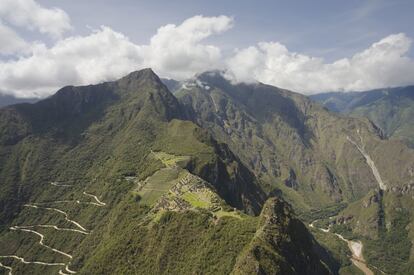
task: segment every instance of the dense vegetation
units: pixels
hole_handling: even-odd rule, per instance
[[[134,274],[138,273],[145,274],[153,273],[162,274],[191,274],[195,273],[214,274],[228,274],[232,269],[236,258],[238,254],[255,233],[256,218],[248,217],[242,220],[237,218],[224,218],[219,220],[217,224],[213,223],[211,215],[207,212],[197,212],[189,211],[180,213],[176,212],[164,212],[158,221],[148,221],[140,222],[139,215],[143,210],[138,203],[130,202],[120,209],[114,222],[122,226],[114,226],[112,230],[105,233],[108,237],[102,241],[82,270],[83,274]],[[130,219],[135,216],[135,222],[124,223],[125,219]]]
[[[14,105],[0,110],[0,149],[1,213],[0,256],[17,255],[27,261],[54,263],[59,265],[24,264],[16,258],[1,258],[0,263],[13,267],[13,274],[26,273],[43,274],[63,272],[68,268],[82,274],[120,273],[124,274],[147,273],[169,273],[192,274],[196,273],[225,274],[233,271],[238,259],[248,247],[261,227],[259,215],[266,197],[259,180],[254,175],[225,144],[218,142],[205,130],[188,120],[179,103],[150,69],[129,74],[118,81],[92,86],[62,88],[56,95],[35,104]],[[277,246],[265,249],[286,258],[284,264],[295,264],[288,255],[298,255],[295,261],[310,261],[314,269],[328,271],[318,255],[313,253],[315,242],[293,213],[286,213],[286,225],[290,220],[303,229],[282,234],[285,239],[297,238],[308,243],[307,248],[291,247],[289,253]],[[39,234],[44,235],[43,244],[39,243]],[[258,247],[267,247],[267,242],[263,241]],[[276,230],[287,231],[283,224]],[[245,265],[254,265],[246,258]],[[63,253],[52,251],[51,247]]]
[[[306,223],[336,215],[346,218],[347,226],[337,223],[333,230],[347,230],[350,236],[361,238],[378,253],[365,254],[369,262],[387,270],[393,267],[384,259],[390,256],[384,249],[394,243],[391,251],[403,268],[409,268],[407,243],[412,239],[413,232],[403,230],[411,220],[411,210],[401,218],[395,209],[413,209],[408,184],[414,164],[413,153],[400,143],[385,140],[375,125],[365,119],[354,119],[334,115],[303,96],[263,84],[232,84],[217,73],[207,73],[189,81],[183,90],[180,82],[169,83],[175,90],[175,97],[151,70],[147,69],[129,75],[117,81],[81,87],[65,87],[49,98],[38,103],[9,106],[0,110],[0,256],[15,255],[29,261],[38,261],[60,265],[23,264],[18,258],[2,257],[0,263],[13,267],[13,273],[45,274],[63,272],[69,268],[83,274],[134,274],[138,273],[177,274],[354,274],[358,272],[350,262],[346,246],[331,236],[312,229],[315,239],[295,213]],[[348,137],[365,143],[361,145],[370,153],[390,190],[377,194],[377,183],[361,152],[349,141]]]
[[[390,229],[383,228],[379,233],[379,236],[377,240],[365,240],[366,251],[365,256],[370,263],[378,267],[385,272],[389,273],[396,272],[403,270],[405,264],[409,261],[411,247],[412,245],[408,237],[408,233],[406,228],[410,221],[408,211],[403,211],[397,215],[396,215]]]

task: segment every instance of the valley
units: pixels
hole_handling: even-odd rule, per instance
[[[342,235],[338,233],[332,232],[331,227],[332,226],[328,226],[328,228],[318,227],[314,224],[321,220],[313,220],[309,225],[310,228],[314,228],[321,231],[325,234],[330,234],[336,236],[340,240],[346,243],[348,248],[351,253],[352,254],[348,256],[353,265],[363,272],[363,274],[368,275],[373,275],[374,273],[371,268],[376,268],[374,269],[382,274],[386,274],[379,269],[372,266],[368,266],[363,256],[363,251],[364,247],[361,241],[353,239],[351,240],[347,239]],[[337,217],[335,216],[329,216],[328,220],[332,221]]]
[[[366,91],[341,93],[336,92],[315,94],[309,97],[313,100],[319,102],[324,106],[330,110],[344,115],[361,118],[365,117],[371,120],[376,126],[380,128],[383,134],[389,138],[399,140],[413,148],[414,144],[414,128],[412,122],[412,118],[414,114],[414,86],[407,86],[405,87],[386,88]]]
[[[336,233],[335,235],[342,240],[346,242],[348,246],[352,253],[351,262],[356,266],[366,275],[374,275],[374,272],[367,266],[365,261],[362,255],[363,246],[361,242],[359,241],[351,241],[346,239],[341,235]]]
[[[194,1],[146,1],[0,0],[0,275],[377,275],[414,275],[414,28],[414,1],[400,0]]]
[[[389,234],[390,239],[394,237],[393,224],[407,228],[406,219],[397,225],[393,217],[399,202],[410,205],[409,186],[414,165],[414,153],[401,142],[386,139],[369,120],[335,115],[302,95],[260,83],[250,84],[233,84],[217,72],[208,72],[173,86],[178,90],[170,91],[152,70],[145,69],[130,74],[118,80],[95,85],[62,88],[53,96],[34,104],[21,104],[0,109],[0,166],[1,194],[0,261],[2,270],[11,274],[130,274],[154,272],[158,274],[254,274],[258,270],[271,274],[352,274],[380,272],[372,266],[385,270],[373,246],[380,246],[378,234]],[[395,201],[388,198],[399,190],[405,195]],[[408,233],[400,238],[407,246],[402,253],[407,257]],[[320,220],[331,216],[332,227],[327,227]],[[409,258],[402,258],[401,266],[408,269]]]

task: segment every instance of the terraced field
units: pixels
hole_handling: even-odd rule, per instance
[[[228,216],[242,218],[242,214],[232,209],[228,209],[229,211],[223,209],[224,202],[219,197],[210,184],[199,177],[192,174],[183,168],[191,159],[187,156],[177,156],[161,152],[152,152],[152,155],[163,163],[165,167],[157,171],[142,182],[138,182],[138,186],[135,191],[135,195],[139,197],[140,202],[150,206],[154,206],[154,212],[165,211],[163,210],[178,211],[193,209],[204,209],[210,211],[217,218]],[[157,219],[158,215],[154,217]]]

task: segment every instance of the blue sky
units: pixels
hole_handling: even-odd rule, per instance
[[[235,82],[251,82],[258,81],[307,94],[330,91],[356,91],[414,84],[414,51],[411,45],[414,37],[413,23],[414,0],[323,0],[257,1],[249,0],[227,1],[177,0],[173,1],[91,0],[0,0],[0,93],[24,97],[34,96],[43,97],[48,96],[64,85],[78,85],[96,83],[115,79],[133,70],[151,66],[160,76],[182,80],[206,70],[218,69],[226,71],[226,77]]]
[[[347,56],[366,48],[374,42],[390,34],[403,32],[410,37],[414,37],[413,19],[414,1],[410,0],[294,0],[287,1],[269,0],[260,1],[246,0],[231,1],[227,0],[216,1],[188,0],[163,1],[159,0],[144,1],[124,0],[90,0],[86,1],[72,0],[38,0],[46,6],[58,6],[64,9],[70,16],[75,27],[74,33],[86,34],[90,31],[86,26],[96,28],[102,25],[106,25],[125,34],[133,41],[137,43],[146,43],[160,26],[170,23],[178,24],[184,20],[195,15],[213,16],[224,15],[234,17],[236,23],[233,29],[229,31],[224,35],[210,39],[225,49],[242,48],[253,44],[259,41],[278,41],[287,46],[290,50],[307,54],[320,56],[330,60]]]

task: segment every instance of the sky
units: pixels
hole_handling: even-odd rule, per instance
[[[358,91],[414,84],[414,52],[411,41],[414,37],[413,20],[414,0],[294,0],[286,1],[220,0],[201,1],[197,0],[153,1],[121,0],[0,0],[0,93],[23,97],[47,97],[66,85],[82,85],[114,80],[132,71],[150,67],[162,77],[184,80],[204,71],[219,69],[233,82],[251,82],[258,81],[306,94],[333,91]]]

